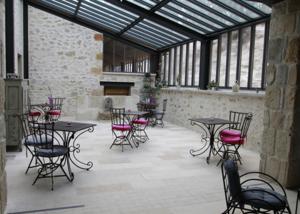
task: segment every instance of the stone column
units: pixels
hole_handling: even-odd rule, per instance
[[[286,187],[293,187],[300,186],[300,119],[300,90],[298,89],[300,85],[300,52],[300,0],[286,0],[273,5],[270,30],[269,51],[269,62],[267,70],[267,86],[265,100],[264,129],[263,135],[260,168],[261,171],[270,174],[276,178]]]
[[[7,200],[6,181],[5,163],[6,143],[5,137],[6,129],[5,131],[4,102],[4,94],[5,96],[4,87],[4,83],[3,78],[5,75],[5,71],[4,73],[5,67],[4,62],[5,60],[4,51],[4,43],[5,45],[4,36],[4,4],[4,0],[0,0],[0,214],[3,214],[5,210]]]

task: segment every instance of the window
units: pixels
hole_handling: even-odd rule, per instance
[[[150,72],[150,57],[148,53],[139,50],[123,44],[104,36],[104,57],[103,62],[104,72],[116,72],[139,73],[143,73]]]

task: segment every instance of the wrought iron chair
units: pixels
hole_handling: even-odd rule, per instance
[[[125,110],[125,108],[112,108],[110,109],[111,117],[111,126],[112,132],[115,138],[113,142],[110,147],[110,149],[111,149],[113,145],[120,146],[122,146],[122,153],[123,151],[123,146],[125,145],[129,145],[132,149],[133,147],[129,140],[129,136],[131,132],[132,128],[124,114]]]
[[[154,125],[161,125],[163,128],[164,126],[163,118],[166,111],[167,103],[167,99],[164,99],[163,102],[163,107],[162,111],[155,110],[153,113],[154,115]]]
[[[54,136],[54,122],[46,123],[38,123],[34,122],[34,137],[37,141],[41,142],[44,138],[48,143],[42,146],[35,147],[35,156],[39,164],[38,174],[35,179],[32,185],[34,185],[38,179],[45,178],[51,178],[51,190],[53,190],[54,181],[54,177],[67,177],[68,181],[73,181],[67,174],[63,167],[66,162],[69,168],[69,163],[67,157],[69,151],[68,146],[60,145],[58,141]],[[61,168],[62,174],[54,174],[57,169]]]
[[[132,121],[132,132],[131,139],[135,141],[136,141],[136,145],[140,144],[138,143],[144,143],[149,140],[149,138],[147,134],[146,129],[147,128],[149,123],[149,119],[145,118],[137,118]]]
[[[232,155],[234,159],[239,161],[242,165],[241,158],[241,157],[238,150],[239,150],[240,146],[244,144],[246,142],[247,134],[250,124],[252,120],[252,113],[248,113],[236,112],[231,111],[230,114],[230,120],[234,122],[236,122],[236,124],[230,124],[229,129],[225,129],[220,132],[221,149],[222,149],[224,153],[223,158],[228,155]]]
[[[50,143],[44,135],[39,138],[38,139],[34,133],[34,129],[35,127],[33,126],[34,122],[37,122],[38,118],[36,115],[31,112],[27,113],[25,113],[18,116],[22,126],[22,131],[23,137],[22,141],[24,145],[26,148],[26,156],[28,155],[27,151],[29,151],[31,158],[27,168],[25,172],[26,175],[30,168],[35,168],[39,166],[40,166],[36,158],[35,152],[37,147],[44,146],[49,143]]]
[[[56,121],[60,118],[62,111],[63,102],[65,98],[59,97],[49,97],[49,103],[50,109],[47,113],[50,121]]]
[[[221,167],[224,190],[227,209],[222,213],[225,214],[233,213],[237,210],[239,210],[243,213],[275,213],[273,214],[291,213],[287,198],[286,192],[280,183],[275,179],[269,175],[264,173],[258,172],[249,172],[244,174],[240,176],[238,171],[238,167],[235,161],[231,159],[228,159],[223,162]]]

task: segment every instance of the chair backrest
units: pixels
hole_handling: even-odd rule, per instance
[[[167,107],[167,99],[164,99],[163,102],[163,112],[165,112]]]
[[[124,114],[125,110],[125,108],[112,108],[110,109],[111,117],[111,121],[112,125],[124,125],[126,121],[125,118]]]
[[[252,120],[253,115],[250,113],[245,117],[245,118],[242,124],[241,129],[241,137],[243,138],[247,137],[247,133],[250,126],[250,124]]]
[[[49,101],[49,102],[51,110],[62,110],[62,108],[63,102],[65,98],[59,97],[53,97],[49,98]],[[52,98],[52,101],[50,101],[51,100]]]
[[[33,127],[31,123],[29,122],[35,121],[31,118],[33,117],[30,117],[28,113],[24,113],[24,114],[17,115],[18,118],[21,123],[22,127],[22,130],[23,138],[25,138],[33,133]]]
[[[240,178],[237,165],[235,161],[231,159],[226,159],[222,164],[221,171],[222,169],[222,176],[224,189],[226,204],[227,202],[227,206],[229,206],[230,202],[234,200],[234,201],[238,201],[239,199],[239,197],[242,191],[240,180]]]
[[[47,122],[49,123],[39,122],[34,121],[28,123],[32,123],[34,128],[33,130],[33,134],[37,142],[47,142],[44,147],[49,149],[53,149],[54,141],[54,122]]]
[[[242,128],[243,123],[245,119],[247,116],[248,115],[252,113],[243,112],[231,111],[230,110],[229,116],[229,120],[233,122],[236,122],[236,124],[232,124],[230,125],[230,129],[241,130]]]

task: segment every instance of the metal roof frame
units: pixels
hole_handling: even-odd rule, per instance
[[[169,48],[181,44],[194,40],[205,41],[210,40],[223,33],[256,24],[270,19],[270,14],[266,14],[266,9],[261,10],[259,6],[239,0],[232,0],[227,3],[220,0],[190,0],[186,3],[179,0],[153,0],[149,1],[141,0],[130,1],[126,0],[73,0],[65,1],[53,0],[49,1],[41,0],[25,0],[29,5],[58,16],[78,24],[100,32],[109,37],[147,52],[156,54]],[[249,16],[245,11],[251,12]],[[143,3],[147,7],[142,7]],[[243,11],[238,10],[243,7]],[[236,9],[234,5],[238,5]],[[211,6],[207,3],[211,3]]]

